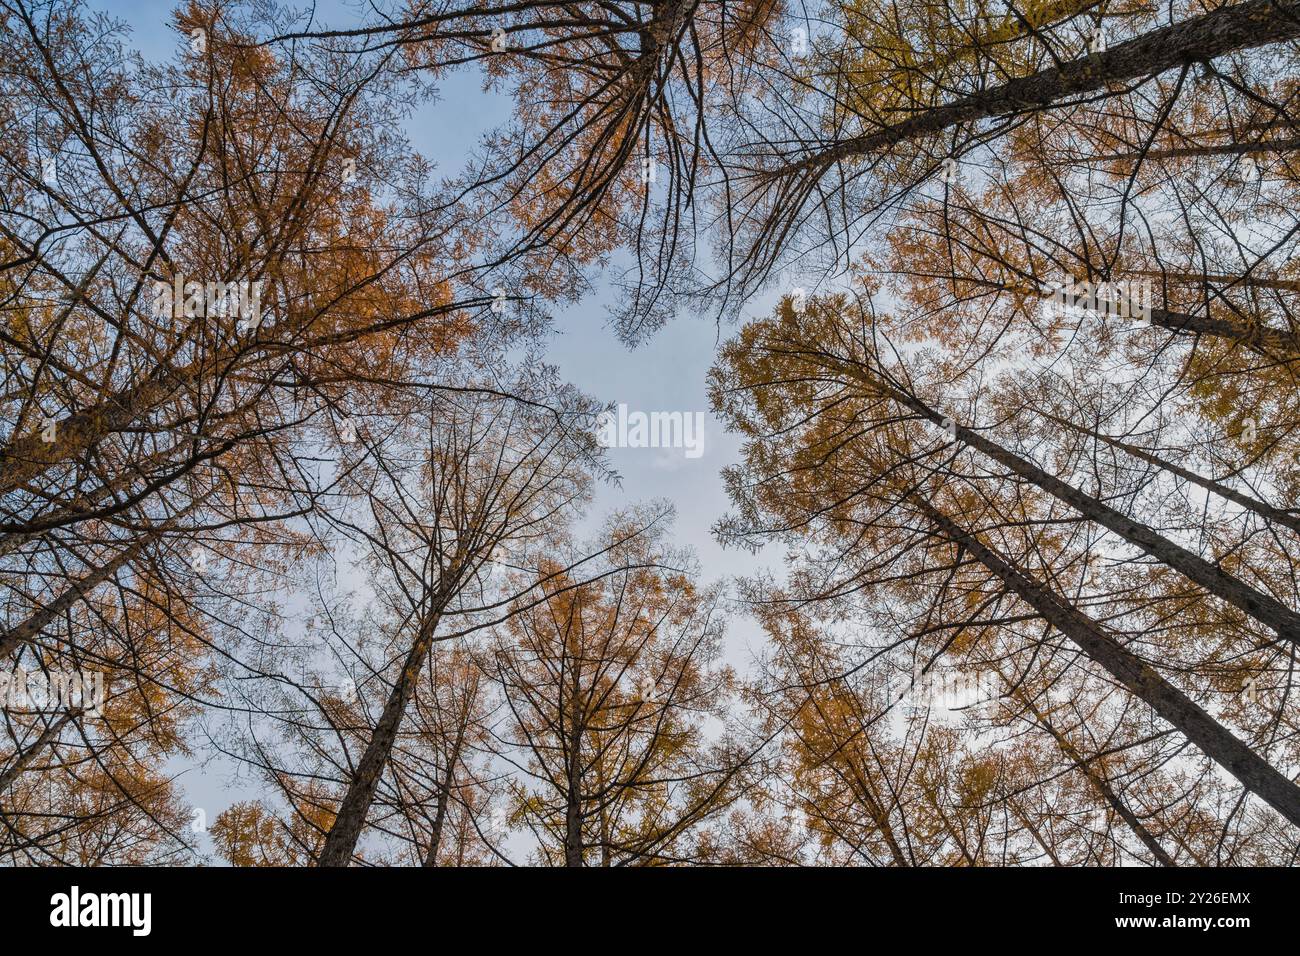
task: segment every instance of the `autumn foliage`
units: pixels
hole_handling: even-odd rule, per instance
[[[235,866],[725,865],[1060,866],[1291,864],[1300,845],[1300,726],[1294,673],[1300,642],[1300,273],[1296,267],[1300,8],[1288,0],[1147,5],[1121,0],[867,0],[467,5],[404,0],[333,26],[263,3],[190,0],[170,12],[168,56],[140,55],[126,26],[76,0],[0,3],[0,592],[0,862],[17,865],[226,863]],[[742,442],[733,460],[711,460],[732,504],[711,529],[721,545],[760,556],[764,570],[736,578],[678,545],[672,501],[595,505],[619,480],[597,435],[610,396],[587,395],[546,360],[571,307],[606,290],[612,334],[632,348],[694,311],[719,322],[709,395],[716,419]],[[442,87],[469,79],[502,115],[440,167],[411,144],[418,123],[446,132]],[[233,792],[209,813],[189,796],[208,766],[220,766]],[[728,628],[742,618],[761,638],[741,648]],[[31,696],[74,679],[80,697]]]

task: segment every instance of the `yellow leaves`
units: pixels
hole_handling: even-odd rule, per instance
[[[962,804],[969,806],[976,806],[987,802],[993,793],[1001,776],[1001,761],[996,757],[977,759],[963,763],[956,789]]]
[[[853,82],[848,108],[859,115],[898,119],[912,111],[952,98],[951,90],[961,88],[973,75],[1017,76],[1032,72],[1043,55],[1031,35],[1073,20],[1094,6],[1087,0],[1033,0],[1015,5],[1020,17],[983,3],[970,4],[969,15],[953,19],[951,5],[919,0],[884,5],[855,2],[845,7],[845,26],[858,52],[851,62]]]
[[[241,801],[224,810],[212,824],[209,833],[217,854],[229,864],[237,867],[302,866],[309,862],[303,843],[310,845],[312,841],[305,824],[287,825],[261,802]]]
[[[686,829],[676,830],[683,804],[697,815],[726,804],[718,784],[710,782],[725,766],[704,770],[715,758],[725,764],[726,758],[709,748],[704,722],[719,717],[735,678],[730,668],[718,666],[721,632],[715,620],[718,590],[700,588],[677,555],[665,547],[661,513],[640,510],[610,517],[592,548],[600,557],[576,574],[553,577],[559,558],[543,561],[537,578],[546,599],[534,607],[523,606],[506,622],[493,649],[491,672],[509,701],[513,738],[523,750],[538,787],[517,805],[533,825],[563,841],[572,807],[580,808],[586,845],[618,848],[619,860],[633,847],[681,838]]]

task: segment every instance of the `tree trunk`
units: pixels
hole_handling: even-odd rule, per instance
[[[70,460],[83,453],[107,436],[125,429],[138,419],[157,408],[174,395],[197,387],[206,373],[207,364],[196,362],[179,369],[160,364],[140,383],[111,395],[92,407],[72,414],[56,422],[55,442],[44,442],[38,431],[21,437],[15,436],[0,451],[0,494],[17,490],[58,463]]]
[[[192,362],[179,368],[169,365],[172,356],[167,356],[141,381],[108,395],[89,408],[70,414],[56,423],[56,441],[45,443],[38,432],[12,437],[0,450],[0,495],[15,491],[57,464],[75,459],[109,435],[122,431],[185,391],[196,391],[211,378],[238,370],[243,375],[260,361],[276,358],[287,350],[285,343],[309,326],[315,315],[308,315],[275,325],[278,340],[259,340],[218,351],[201,362]],[[363,327],[321,336],[317,341],[321,346],[348,344],[378,330],[400,327],[452,311],[450,306],[437,305],[397,320],[369,323]]]
[[[80,717],[84,712],[84,708],[79,707],[66,712],[44,730],[37,740],[27,747],[18,755],[13,764],[0,775],[0,799],[3,799],[3,793],[18,777],[35,756],[54,741],[64,726]]]
[[[581,776],[581,758],[580,753],[581,731],[581,723],[575,720],[575,732],[571,735],[567,766],[567,780],[565,829],[565,867],[583,867]]]
[[[399,727],[419,676],[420,670],[431,646],[444,599],[440,596],[434,607],[422,622],[421,628],[406,658],[401,672],[390,693],[342,801],[337,815],[325,840],[317,865],[324,867],[343,867],[349,864],[357,844],[381,777],[395,743]]]
[[[1265,152],[1284,152],[1300,148],[1300,137],[1287,139],[1250,142],[1232,142],[1212,145],[1158,148],[1151,149],[1144,152],[1137,151],[1111,154],[1097,154],[1079,158],[1085,162],[1132,161],[1144,160],[1155,161],[1171,158],[1186,158],[1225,155],[1241,155]]]
[[[469,717],[470,701],[466,700],[461,722],[458,727],[456,737],[441,784],[435,815],[431,830],[430,844],[423,865],[427,867],[437,866],[437,858],[451,791],[454,782],[456,765],[459,761]]]
[[[1065,755],[1093,786],[1102,797],[1150,852],[1159,865],[1167,867],[1177,866],[1173,860],[1151,833],[1114,790],[1105,776],[1094,768],[1091,760],[1087,758],[1061,733],[1053,726],[1044,714],[1025,695],[1017,695],[1018,700],[1053,739]]]
[[[1300,280],[1263,277],[1258,277],[1247,274],[1236,275],[1182,272],[1174,270],[1150,269],[1152,270],[1130,270],[1128,274],[1165,280],[1182,284],[1205,285],[1214,285],[1230,287],[1255,288],[1295,292],[1300,291]]]
[[[449,768],[438,796],[435,815],[431,830],[430,842],[423,863],[423,867],[435,867],[448,805],[451,782],[451,772]]]
[[[1079,647],[1088,656],[1241,783],[1295,825],[1300,827],[1300,789],[1146,664],[1127,651],[1090,618],[1035,581],[919,496],[911,493],[907,500],[924,515],[945,539],[961,547],[1003,583],[1009,591],[1031,606],[1049,623]]]
[[[139,539],[113,559],[72,584],[47,605],[0,635],[0,659],[7,657],[25,643],[36,637],[49,624],[65,611],[83,599],[96,587],[113,576],[143,550],[144,546],[158,536],[156,532]]]
[[[1152,325],[1183,335],[1206,335],[1236,342],[1269,359],[1286,362],[1300,358],[1300,349],[1295,338],[1282,330],[1262,324],[1250,325],[1228,320],[1152,308],[1149,313]]]
[[[1262,356],[1275,361],[1289,362],[1300,358],[1300,341],[1282,329],[1262,324],[1251,325],[1224,319],[1178,312],[1157,308],[1150,308],[1150,321],[1152,325],[1181,335],[1201,335],[1228,340],[1240,344]],[[956,280],[963,284],[1035,296],[1050,300],[1055,295],[1036,286],[999,282],[981,278],[965,276]],[[1119,302],[1088,298],[1076,303],[1079,307],[1118,314]],[[997,260],[998,256],[982,253],[988,257]],[[1135,275],[1148,275],[1136,271]],[[1132,303],[1127,311],[1132,311]]]
[[[1207,14],[1155,30],[1110,48],[999,86],[921,111],[916,116],[878,130],[844,140],[810,157],[775,170],[777,175],[808,170],[823,171],[838,161],[875,152],[901,142],[941,132],[959,124],[970,124],[982,119],[1044,109],[1063,98],[1102,90],[1112,83],[1156,76],[1168,70],[1231,53],[1300,36],[1300,3],[1250,0],[1221,7]]]
[[[1064,419],[1044,413],[1044,417],[1061,426],[1093,438],[1184,479],[1220,497],[1233,502],[1272,522],[1282,525],[1300,534],[1300,515],[1280,509],[1178,465],[1148,451],[1097,431],[1077,425]]]
[[[174,531],[180,519],[202,507],[216,492],[215,488],[193,500],[164,524],[150,529],[138,532],[130,545],[116,557],[71,585],[49,604],[0,635],[0,660],[9,655],[21,645],[35,638],[41,630],[66,610],[85,598],[97,586],[110,578],[142,552],[146,546],[162,537],[164,533]]]
[[[1084,516],[1117,534],[1146,553],[1173,568],[1211,593],[1276,631],[1284,639],[1300,647],[1300,616],[1276,599],[1256,589],[1141,523],[1132,519],[1048,473],[1036,465],[966,427],[949,423],[958,440],[980,451],[1018,475],[1072,507]],[[854,376],[941,427],[949,420],[910,394],[873,379],[854,366],[837,362]]]

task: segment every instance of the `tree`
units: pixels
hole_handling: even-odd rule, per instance
[[[722,637],[718,590],[698,588],[685,556],[673,553],[664,543],[669,512],[662,509],[612,517],[601,534],[602,574],[576,582],[553,556],[536,573],[546,599],[511,616],[498,630],[486,668],[504,697],[507,718],[496,732],[501,755],[524,775],[512,788],[514,819],[536,836],[540,861],[569,867],[639,865],[688,861],[693,831],[732,802],[740,790],[744,754],[730,741],[709,744],[706,723],[723,718],[733,676],[719,661]]]
[[[320,515],[336,531],[330,552],[354,547],[375,604],[354,617],[337,597],[307,646],[327,646],[329,655],[311,654],[301,663],[318,674],[311,680],[286,680],[280,667],[244,666],[266,686],[267,699],[250,703],[254,712],[289,715],[286,733],[302,747],[279,758],[262,746],[243,747],[244,755],[277,783],[337,780],[318,864],[341,867],[352,859],[373,812],[387,813],[410,804],[411,775],[424,763],[437,763],[440,747],[456,751],[440,774],[455,774],[465,744],[460,723],[431,718],[433,708],[461,709],[465,721],[483,706],[463,663],[452,666],[458,655],[431,657],[436,644],[462,641],[505,614],[515,593],[500,591],[505,580],[496,566],[500,560],[524,561],[530,551],[553,541],[588,496],[589,469],[598,467],[588,427],[595,410],[581,396],[520,380],[511,396],[472,381],[423,407],[415,402],[359,433],[336,500]],[[450,800],[449,784],[425,783],[432,801]],[[437,854],[430,831],[423,855]],[[434,753],[414,758],[413,753],[428,746]],[[403,766],[391,766],[395,753],[403,757]],[[413,705],[419,720],[408,724]]]
[[[1179,73],[1178,93],[1191,66],[1262,48],[1279,53],[1296,34],[1294,11],[1264,2],[1232,5],[1205,12],[1196,7],[1168,11],[1170,22],[1160,25],[1149,9],[1118,5],[1099,40],[1097,30],[1105,11],[1082,5],[1031,5],[1028,17],[1014,4],[1009,14],[975,4],[918,1],[884,5],[839,4],[831,9],[849,41],[816,47],[798,97],[786,97],[775,110],[762,101],[737,113],[729,159],[737,175],[729,182],[723,218],[727,293],[741,301],[773,277],[779,267],[842,269],[860,237],[888,224],[899,201],[951,164],[1005,148],[1010,134],[1026,122],[1068,115],[1087,101],[1123,101],[1174,71]],[[921,37],[918,57],[912,35]]]
[[[1038,621],[1065,636],[1110,679],[1123,686],[1292,823],[1296,823],[1298,788],[1159,671],[1153,660],[1124,646],[1134,639],[1122,604],[1101,625],[1081,608],[1103,596],[1067,597],[1067,591],[1098,586],[1087,566],[1098,546],[1086,538],[1080,553],[1076,521],[1054,512],[1053,500],[1135,545],[1157,534],[1042,470],[985,436],[988,425],[961,426],[934,408],[956,406],[954,399],[923,401],[905,363],[886,366],[887,346],[842,297],[814,303],[797,316],[787,301],[770,321],[753,323],[725,349],[714,382],[715,404],[749,438],[743,466],[728,479],[741,512],[721,530],[738,539],[778,536],[816,541],[824,553],[795,579],[797,601],[841,605],[863,589],[882,588],[921,603],[907,628],[917,636],[948,632],[939,655],[955,641],[974,642],[1000,618]],[[1160,547],[1145,550],[1158,561],[1182,561],[1181,553]],[[1081,563],[1079,584],[1061,579]]]

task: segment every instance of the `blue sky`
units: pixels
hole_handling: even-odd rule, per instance
[[[675,502],[679,513],[678,540],[695,548],[712,577],[754,566],[742,555],[719,548],[708,530],[728,507],[718,471],[737,457],[739,444],[708,412],[706,378],[719,342],[719,329],[713,321],[685,315],[661,330],[653,340],[633,350],[622,345],[607,321],[608,288],[597,275],[595,292],[573,307],[557,309],[547,357],[568,380],[603,401],[626,403],[633,410],[673,410],[706,413],[704,454],[691,460],[679,449],[612,449],[612,464],[622,477],[621,487],[606,488],[597,503],[597,513],[630,501],[666,496]],[[507,115],[508,103],[504,97],[484,91],[477,71],[468,68],[448,78],[441,86],[441,101],[427,104],[408,122],[407,133],[415,147],[438,164],[442,174],[454,174],[479,137]],[[182,40],[167,24],[174,4],[165,0],[138,0],[128,3],[94,0],[90,4],[130,24],[135,47],[151,60],[177,55]],[[346,4],[326,3],[318,5],[317,23],[344,27],[356,17]],[[775,299],[766,299],[750,313],[769,311]],[[720,333],[724,339],[734,331],[724,325]]]
[[[621,477],[621,484],[601,487],[591,517],[593,523],[610,510],[634,502],[663,497],[674,502],[678,515],[674,540],[695,550],[709,582],[751,572],[775,556],[756,557],[720,547],[710,533],[711,526],[729,508],[720,476],[721,469],[738,458],[739,444],[708,411],[706,380],[719,340],[735,331],[706,319],[682,315],[642,346],[630,350],[619,341],[607,320],[608,287],[598,275],[594,292],[573,307],[557,309],[546,360],[558,367],[563,377],[603,402],[626,403],[631,410],[704,412],[703,455],[688,459],[683,449],[629,448],[611,450],[611,463]],[[415,147],[438,164],[442,174],[453,175],[481,135],[506,116],[508,102],[502,97],[484,92],[478,71],[467,68],[441,83],[441,101],[427,104],[408,122],[407,133]],[[168,24],[175,4],[166,0],[90,0],[91,9],[102,10],[131,25],[132,46],[152,61],[178,55],[183,40]],[[203,809],[208,824],[231,802],[257,794],[255,781],[233,782],[228,765],[217,762],[202,769],[185,763],[182,783],[193,806]],[[738,614],[729,623],[728,661],[742,672],[762,638],[760,628]],[[329,2],[317,5],[317,25],[346,26],[357,21],[351,6]],[[748,315],[770,312],[775,296],[754,303]]]

